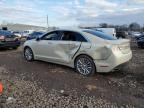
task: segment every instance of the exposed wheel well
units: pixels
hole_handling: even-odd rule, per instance
[[[25,51],[26,48],[30,48],[31,49],[29,46],[25,46],[24,49]]]
[[[79,54],[81,55],[77,55],[74,60],[74,64],[76,60],[79,56],[84,56],[82,55],[87,56],[93,60],[94,59],[90,56],[86,54]]]
[[[24,52],[26,48],[29,48],[32,52],[33,53],[32,47],[31,49],[29,46],[25,46],[24,48]]]

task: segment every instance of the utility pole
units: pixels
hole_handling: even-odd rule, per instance
[[[47,17],[47,29],[49,29],[49,23],[48,14]]]
[[[142,32],[144,32],[144,23],[143,25]]]

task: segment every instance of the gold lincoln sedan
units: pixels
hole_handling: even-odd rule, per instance
[[[24,44],[24,56],[27,61],[40,60],[53,63],[65,65],[76,69],[76,71],[83,75],[87,76],[92,75],[96,72],[102,72],[107,73],[105,72],[110,72],[117,67],[122,64],[129,61],[132,57],[132,52],[130,48],[130,41],[126,39],[118,39],[112,36],[106,34],[102,32],[88,29],[61,29],[57,30],[51,31],[43,35],[38,37],[35,39],[26,41]]]

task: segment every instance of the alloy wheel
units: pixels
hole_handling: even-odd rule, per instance
[[[24,51],[24,55],[26,60],[28,61],[32,61],[33,59],[33,53],[31,49],[30,48],[26,48]]]
[[[81,57],[79,57],[76,62],[76,70],[81,74],[87,76],[95,72],[95,67],[93,62],[89,57],[85,56]]]

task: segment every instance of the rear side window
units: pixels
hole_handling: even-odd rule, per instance
[[[68,41],[74,41],[83,42],[87,42],[87,41],[80,33],[68,31],[64,31],[62,34],[61,40]]]
[[[83,32],[88,33],[101,38],[107,40],[116,40],[118,39],[113,36],[109,35],[108,35],[104,33],[98,31],[90,30],[83,30]]]

